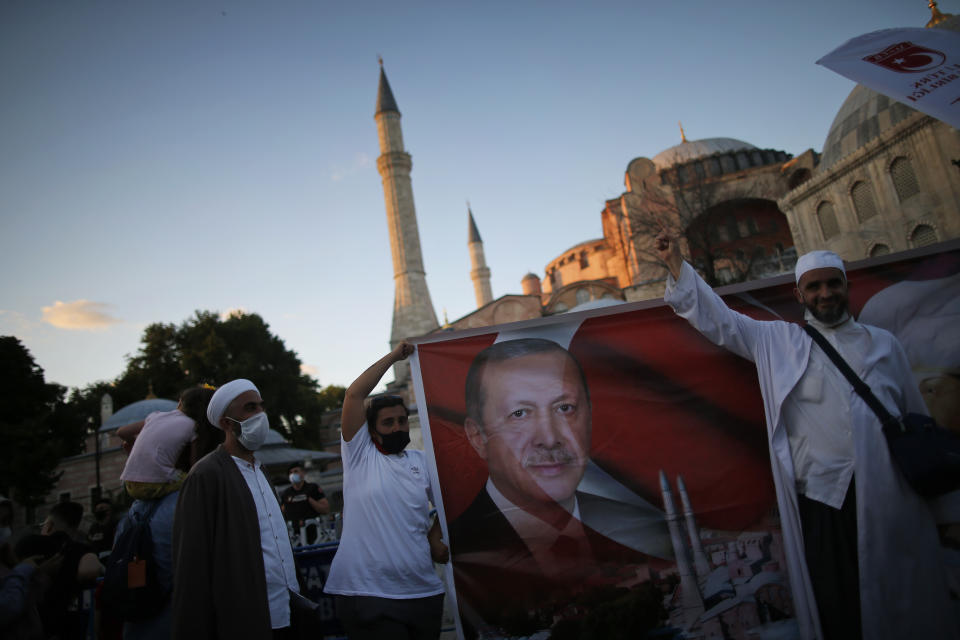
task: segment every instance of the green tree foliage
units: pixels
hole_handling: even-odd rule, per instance
[[[3,335],[0,339],[0,404],[5,409],[0,416],[0,492],[12,495],[20,503],[28,507],[38,505],[53,488],[59,476],[54,471],[61,458],[81,453],[87,424],[75,407],[65,402],[66,387],[45,381],[43,370],[35,362],[32,356],[17,338]]]
[[[99,383],[76,392],[73,400],[99,422],[99,399],[105,391],[112,395],[117,408],[145,397],[150,388],[157,397],[176,399],[182,390],[203,383],[217,386],[236,378],[247,378],[255,383],[263,396],[272,427],[291,439],[297,446],[314,447],[319,444],[316,434],[322,412],[342,404],[342,395],[332,386],[321,391],[316,380],[301,372],[301,362],[295,353],[287,348],[282,340],[270,332],[268,324],[257,314],[235,313],[224,319],[212,312],[198,311],[195,316],[179,325],[157,323],[150,325],[144,330],[139,351],[129,358],[126,370],[110,385]]]
[[[339,385],[330,385],[323,388],[319,393],[320,398],[325,410],[337,409],[342,408],[346,391],[346,387]]]

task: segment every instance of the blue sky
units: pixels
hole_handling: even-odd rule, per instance
[[[796,154],[822,145],[833,117],[854,84],[813,62],[849,38],[880,28],[924,25],[930,16],[925,0],[810,0],[800,4],[751,0],[667,2],[179,2],[9,1],[0,5],[0,334],[20,337],[51,381],[75,387],[119,376],[150,322],[184,322],[196,309],[259,312],[322,384],[346,384],[388,349],[394,287],[373,117],[380,53],[401,112],[405,144],[413,159],[413,185],[428,283],[438,317],[457,318],[475,309],[466,241],[468,198],[485,244],[495,296],[520,292],[520,279],[578,242],[601,236],[600,215],[604,201],[623,192],[623,172],[632,157],[651,156],[680,142],[677,121],[682,121],[688,138],[730,137]],[[940,11],[958,13],[958,0],[944,0]]]

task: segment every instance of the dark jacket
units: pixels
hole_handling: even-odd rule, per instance
[[[608,575],[625,567],[646,567],[651,558],[612,540],[583,525],[590,551],[578,559],[576,570],[561,579],[545,576],[528,548],[484,489],[477,496],[467,509],[449,525],[451,557],[461,616],[467,638],[474,637],[481,628],[516,635],[525,635],[531,631],[531,611],[546,611],[570,602],[576,595],[603,584],[609,584]],[[577,493],[581,510],[592,508],[588,504],[595,496]]]
[[[195,638],[219,638],[233,640],[238,638],[269,639],[272,634],[257,510],[247,484],[231,456],[222,445],[196,463],[183,484],[176,509],[173,532],[174,581],[173,600],[173,638],[180,640]]]

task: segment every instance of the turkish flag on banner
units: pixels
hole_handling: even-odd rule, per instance
[[[960,127],[960,33],[945,29],[902,28],[875,31],[850,40],[817,61],[821,65],[917,110],[939,119],[955,127]]]

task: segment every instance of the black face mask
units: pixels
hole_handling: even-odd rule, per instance
[[[401,452],[409,444],[410,440],[408,431],[397,430],[388,434],[379,434],[382,439],[381,447],[389,454],[396,454]]]

